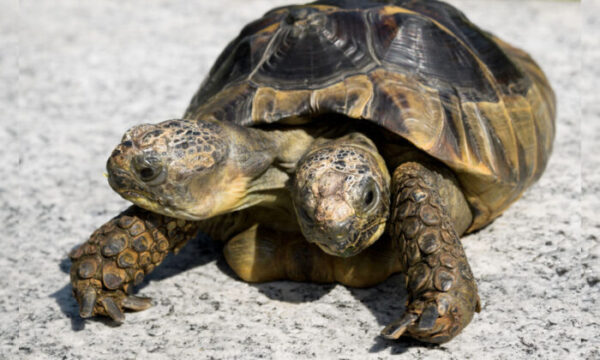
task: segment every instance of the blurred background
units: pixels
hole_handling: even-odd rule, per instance
[[[528,51],[545,70],[556,91],[558,102],[557,135],[553,157],[543,178],[491,226],[463,240],[480,288],[483,310],[458,338],[443,346],[431,347],[405,341],[387,342],[376,336],[384,325],[399,315],[405,294],[399,275],[372,289],[349,289],[342,286],[278,282],[256,286],[241,282],[224,266],[218,246],[203,240],[189,243],[177,257],[170,257],[141,287],[140,294],[155,298],[154,308],[127,316],[126,324],[115,328],[108,320],[81,320],[69,286],[67,251],[87,238],[92,231],[129,205],[110,190],[103,175],[105,160],[126,129],[135,124],[178,118],[219,53],[244,25],[273,7],[297,2],[280,0],[174,1],[41,1],[1,2],[0,11],[0,103],[2,118],[0,158],[8,171],[0,179],[0,215],[5,226],[0,268],[0,358],[52,359],[61,358],[127,359],[202,358],[385,358],[401,354],[422,359],[488,358],[503,359],[556,358],[599,359],[600,286],[598,220],[600,129],[600,103],[597,88],[600,81],[599,1],[450,1],[479,26]]]

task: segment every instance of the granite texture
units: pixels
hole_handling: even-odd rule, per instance
[[[225,265],[218,246],[203,238],[188,244],[179,256],[172,256],[140,286],[139,293],[154,298],[155,306],[145,312],[129,313],[122,327],[103,319],[81,320],[70,291],[67,252],[128,204],[110,190],[103,175],[105,159],[128,126],[179,117],[220,50],[249,21],[285,1],[93,1],[14,1],[0,5],[0,78],[10,86],[0,88],[0,105],[3,111],[0,158],[10,174],[0,177],[0,216],[5,227],[0,258],[0,358],[46,359],[287,358],[352,359],[406,358],[431,359],[598,359],[600,343],[599,194],[600,110],[597,87],[600,82],[600,37],[597,4],[567,2],[451,1],[480,26],[529,51],[547,73],[558,98],[557,136],[553,155],[543,178],[491,226],[464,239],[465,249],[478,282],[483,309],[461,335],[443,346],[428,346],[408,341],[386,341],[377,336],[383,325],[398,316],[406,295],[399,275],[374,288],[357,290],[342,286],[281,282],[253,285],[240,282]]]

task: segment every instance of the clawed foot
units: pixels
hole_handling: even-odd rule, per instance
[[[461,331],[470,321],[474,312],[479,312],[480,308],[478,295],[475,295],[476,299],[467,299],[454,297],[447,293],[436,293],[424,294],[421,299],[415,300],[409,304],[403,316],[399,319],[391,323],[382,330],[381,335],[388,339],[397,339],[404,335],[409,336],[418,340],[431,343],[443,343],[449,341]]]
[[[97,315],[109,316],[119,324],[125,320],[124,309],[137,311],[146,309],[151,306],[151,299],[131,295],[134,286],[140,284],[146,274],[153,270],[167,254],[170,244],[154,224],[137,216],[128,216],[129,213],[123,213],[102,226],[91,235],[87,242],[81,245],[70,253],[72,264],[70,273],[74,296],[80,305],[80,317],[87,318]],[[140,216],[146,214],[138,210]]]
[[[124,309],[135,311],[145,310],[153,305],[150,298],[126,294],[122,291],[107,291],[103,289],[95,289],[94,286],[89,286],[80,293],[75,295],[80,301],[80,317],[87,318],[97,315],[101,315],[108,316],[116,322],[121,323],[125,320]]]

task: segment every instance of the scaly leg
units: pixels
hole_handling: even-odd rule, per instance
[[[163,260],[170,250],[176,252],[191,238],[195,236],[199,228],[199,223],[175,219],[149,212],[133,205],[94,232],[88,240],[69,254],[72,261],[70,274],[74,295],[80,305],[80,316],[86,318],[95,315],[107,315],[119,323],[124,321],[123,309],[143,310],[151,306],[151,299],[131,295],[132,287],[140,283],[146,275],[153,271]]]
[[[436,187],[439,182],[433,169],[416,162],[408,162],[399,166],[394,173],[392,195],[392,214],[390,220],[390,236],[398,241],[403,270],[407,277],[407,284],[409,296],[407,308],[403,317],[387,326],[382,332],[383,337],[396,339],[405,334],[422,341],[434,343],[442,343],[448,341],[459,333],[471,320],[475,311],[479,311],[480,303],[475,282],[455,227],[456,220],[451,219],[450,213],[461,213],[456,211],[448,211],[447,206],[459,206],[453,203],[445,204]]]

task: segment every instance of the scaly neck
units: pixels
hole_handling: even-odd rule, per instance
[[[288,203],[282,204],[282,191],[287,192],[287,187],[296,164],[314,141],[314,137],[303,129],[268,130],[244,127],[229,123],[223,123],[229,134],[230,151],[229,158],[231,162],[228,167],[230,172],[244,178],[244,195],[235,197],[241,200],[233,207],[232,211],[238,211],[249,207],[258,205],[279,208],[289,207]]]

